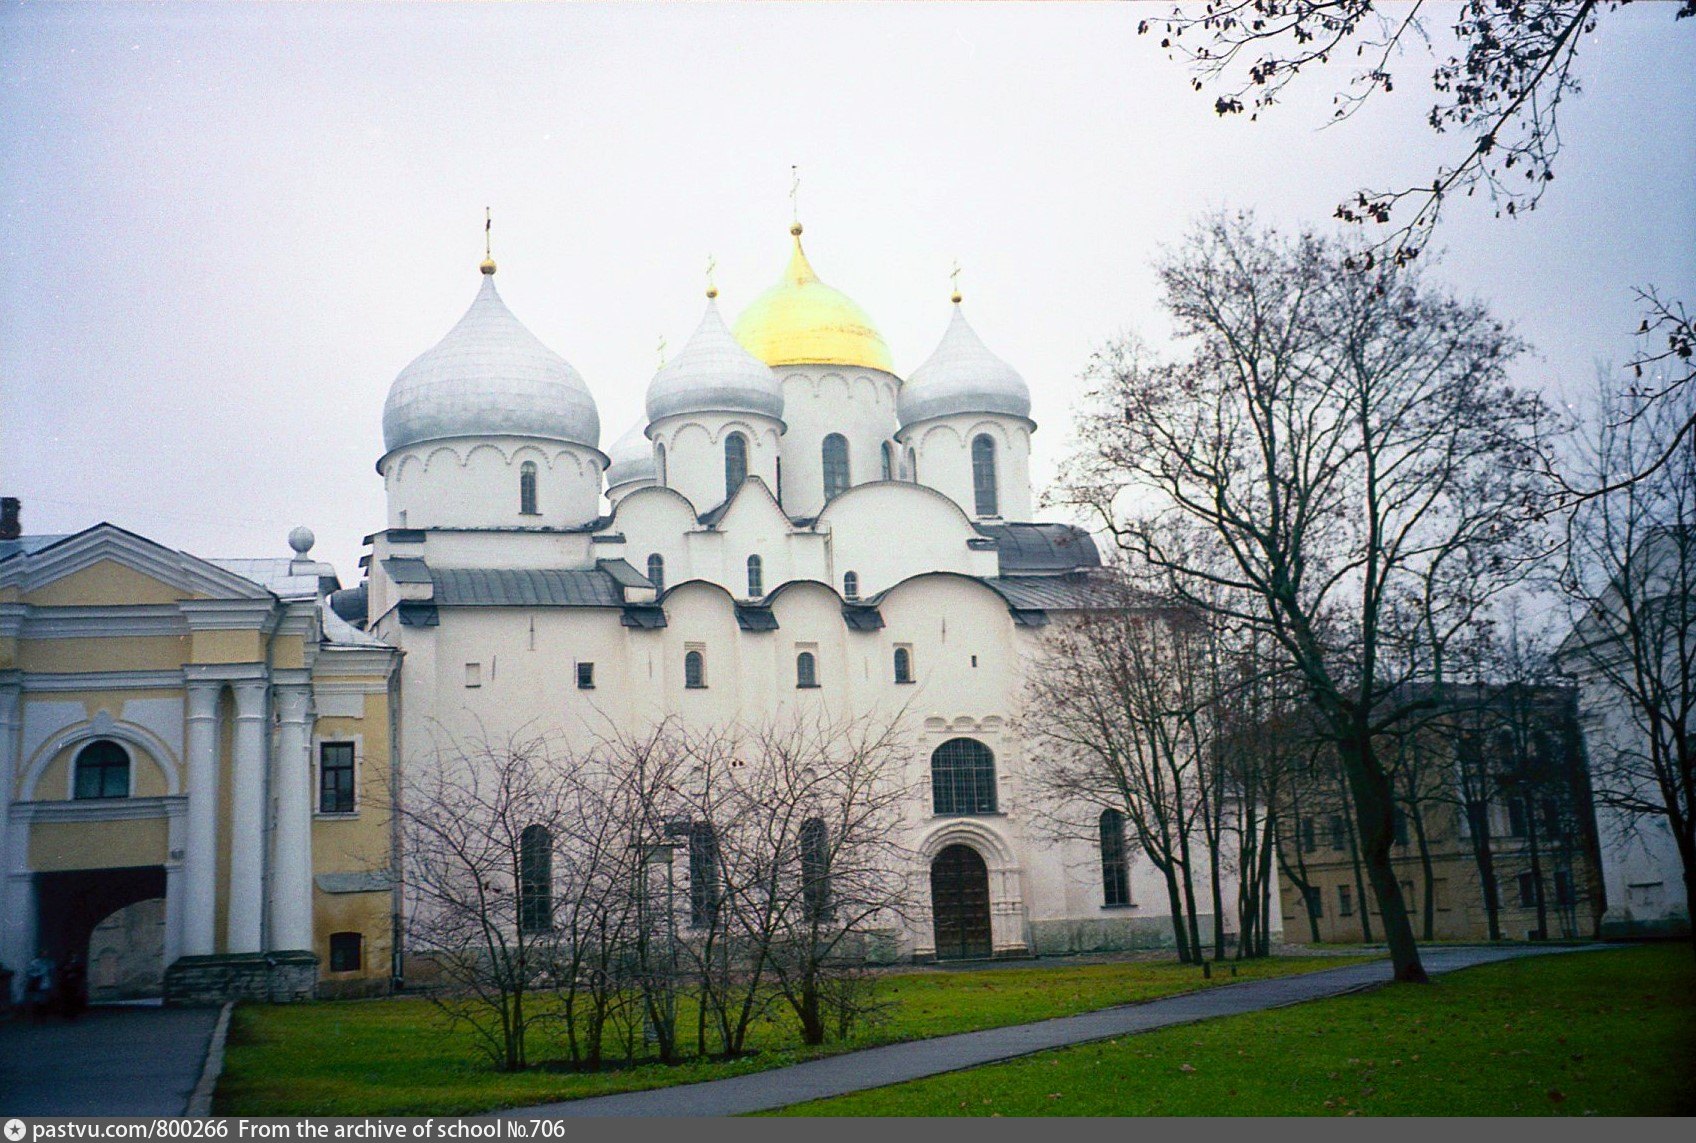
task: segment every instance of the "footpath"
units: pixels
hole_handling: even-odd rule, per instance
[[[1050,1020],[877,1047],[771,1070],[701,1083],[582,1099],[495,1112],[501,1118],[585,1116],[715,1117],[748,1114],[988,1064],[1050,1049],[1342,995],[1390,982],[1390,964],[1380,961],[1303,974],[1226,985],[1166,998]],[[1566,953],[1576,949],[1544,946],[1503,948],[1481,947],[1427,948],[1420,950],[1426,970],[1433,975],[1524,956]]]

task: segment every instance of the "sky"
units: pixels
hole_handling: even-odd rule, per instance
[[[584,375],[599,404],[604,448],[638,418],[663,337],[675,352],[699,321],[709,255],[727,318],[776,280],[787,259],[792,164],[809,257],[820,276],[858,301],[882,331],[903,375],[926,358],[947,325],[950,268],[958,260],[967,315],[986,343],[1027,377],[1038,427],[1033,465],[1039,491],[1065,456],[1091,350],[1127,330],[1164,338],[1151,261],[1206,210],[1246,208],[1283,227],[1328,227],[1333,207],[1357,188],[1425,180],[1463,141],[1427,130],[1429,60],[1412,54],[1397,62],[1397,87],[1345,123],[1326,128],[1332,96],[1349,78],[1343,64],[1307,73],[1259,122],[1214,116],[1212,99],[1135,24],[1166,9],[1100,4],[70,5],[0,3],[0,493],[22,498],[26,532],[71,532],[104,519],[205,557],[286,555],[289,528],[304,523],[350,585],[365,535],[383,526],[381,409],[394,375],[443,336],[474,298],[488,206],[503,298],[515,314]],[[1498,221],[1482,198],[1455,204],[1440,230],[1440,280],[1489,304],[1534,346],[1515,376],[1564,402],[1585,392],[1599,361],[1630,357],[1639,285],[1696,301],[1696,21],[1675,23],[1668,5],[1634,5],[1604,17],[1578,58],[1585,90],[1564,105],[1556,182],[1533,215]]]

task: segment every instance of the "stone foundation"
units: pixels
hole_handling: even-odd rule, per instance
[[[272,953],[228,954],[181,957],[166,969],[164,988],[165,1003],[169,1006],[216,1006],[230,999],[281,1003],[313,999],[317,987],[319,958],[310,951],[281,951]]]
[[[1042,956],[1065,955],[1117,951],[1170,949],[1176,947],[1170,916],[1129,916],[1096,919],[1035,921],[1029,926],[1034,954]],[[1203,915],[1197,918],[1203,944],[1210,947],[1212,936],[1212,915]]]

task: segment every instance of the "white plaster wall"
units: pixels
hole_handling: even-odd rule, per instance
[[[977,576],[996,576],[1000,567],[995,550],[973,551],[967,541],[980,537],[956,504],[930,488],[898,482],[880,482],[856,487],[832,501],[821,514],[816,527],[830,535],[830,581],[840,592],[845,572],[852,570],[859,576],[860,596],[865,599],[910,577],[938,570]]]
[[[971,415],[934,418],[902,428],[899,438],[903,446],[911,446],[916,454],[918,482],[944,493],[973,518],[1025,522],[1033,520],[1029,457],[1033,425],[1020,417]],[[998,517],[977,516],[971,461],[971,441],[982,432],[996,441]]]
[[[791,516],[812,517],[823,508],[822,442],[829,433],[840,433],[848,440],[851,486],[882,479],[881,445],[895,437],[895,404],[900,382],[895,376],[876,370],[830,366],[780,366],[775,371],[783,382],[786,431],[782,439],[782,503]]]
[[[388,503],[388,526],[401,528],[575,526],[595,519],[599,514],[602,475],[607,463],[603,453],[582,446],[522,437],[493,437],[424,442],[394,451],[380,461]],[[520,512],[520,468],[525,461],[537,464],[537,515]]]
[[[650,440],[665,447],[667,458],[666,486],[678,491],[702,514],[726,500],[724,441],[733,432],[741,432],[748,441],[748,476],[759,476],[769,488],[776,488],[781,433],[779,423],[769,418],[743,414],[706,413],[662,418],[648,427]]]

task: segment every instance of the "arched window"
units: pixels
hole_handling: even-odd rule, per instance
[[[706,687],[704,667],[704,655],[699,651],[691,650],[686,653],[685,660],[685,686],[689,689],[701,689]]]
[[[822,449],[824,497],[827,501],[850,488],[850,473],[848,447],[845,437],[840,434],[832,433],[824,438]]]
[[[747,560],[747,593],[750,598],[757,598],[763,595],[763,565],[761,557],[757,555],[750,555]]]
[[[905,647],[897,647],[894,652],[894,681],[899,684],[907,684],[913,682],[911,650]]]
[[[828,829],[822,818],[814,817],[805,820],[800,827],[799,843],[804,914],[808,922],[815,923],[828,919],[830,914],[830,890]]]
[[[88,744],[77,755],[74,767],[74,799],[124,798],[130,794],[130,761],[127,752],[118,743],[103,739]]]
[[[540,824],[525,827],[520,837],[519,914],[520,930],[526,933],[546,932],[552,928],[552,859],[550,830]]]
[[[663,557],[657,553],[653,553],[647,559],[647,577],[654,587],[656,593],[663,593],[665,589],[665,573]]]
[[[732,432],[724,441],[726,499],[732,496],[746,480],[748,472],[748,440],[741,432]]]
[[[956,738],[942,743],[932,754],[932,779],[934,812],[939,815],[991,814],[997,812],[994,758],[988,747],[974,739]]]
[[[797,655],[796,664],[797,688],[815,688],[819,686],[817,679],[816,659],[814,653],[805,650]]]
[[[716,919],[720,901],[719,886],[719,849],[714,828],[710,822],[698,821],[690,824],[689,839],[689,862],[691,921],[695,926],[710,926]]]
[[[521,514],[532,515],[539,514],[537,503],[537,468],[533,462],[526,461],[520,467],[520,486]]]
[[[859,599],[859,581],[857,573],[853,571],[846,571],[843,578],[843,593],[846,600],[855,601]]]
[[[998,509],[995,444],[992,438],[986,434],[981,434],[974,438],[972,445],[972,470],[976,513],[981,516],[995,516],[999,514]]]
[[[894,458],[892,445],[886,441],[881,445],[882,477],[884,481],[894,480]]]
[[[1125,836],[1125,816],[1115,809],[1110,808],[1103,811],[1099,818],[1101,863],[1105,906],[1130,905],[1130,894]]]
[[[905,479],[911,482],[918,482],[916,451],[910,447],[905,451],[906,465]]]
[[[662,487],[668,486],[667,475],[667,462],[665,446],[659,442],[655,444],[655,457],[656,477],[658,485]]]

